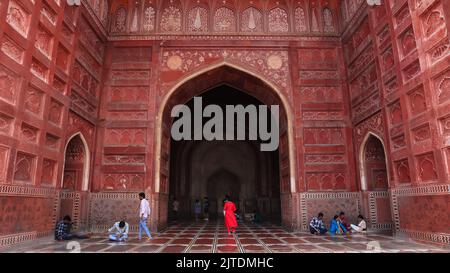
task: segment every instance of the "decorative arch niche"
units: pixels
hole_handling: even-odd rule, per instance
[[[75,191],[88,191],[90,186],[89,179],[90,157],[90,151],[87,143],[85,138],[82,133],[78,132],[71,136],[67,142],[64,151],[64,167],[63,176],[61,180],[61,188],[63,189]]]
[[[362,191],[387,190],[389,187],[388,171],[385,146],[383,142],[382,138],[371,132],[368,132],[362,142],[360,149],[360,172],[361,184],[360,186]]]

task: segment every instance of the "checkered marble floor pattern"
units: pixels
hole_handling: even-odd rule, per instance
[[[154,239],[150,241],[145,240],[139,241],[136,234],[131,234],[130,239],[125,243],[116,243],[108,241],[105,234],[94,234],[90,239],[78,241],[81,247],[81,252],[94,253],[98,252],[129,253],[280,253],[320,253],[347,252],[351,253],[376,251],[392,253],[407,252],[440,252],[449,253],[449,249],[404,240],[383,234],[352,235],[348,237],[315,236],[307,233],[289,232],[277,225],[267,225],[259,226],[241,223],[235,235],[229,235],[221,223],[181,223],[177,225],[172,225],[161,233],[154,235]],[[71,252],[67,248],[67,242],[57,242],[48,237],[33,243],[19,246],[7,250],[4,252],[20,252],[59,253]]]

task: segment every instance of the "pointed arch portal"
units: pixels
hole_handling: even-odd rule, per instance
[[[171,152],[171,142],[170,131],[173,120],[170,115],[173,107],[180,104],[187,104],[193,97],[202,95],[215,88],[214,92],[226,92],[227,88],[222,87],[227,86],[235,91],[249,97],[265,105],[279,105],[280,113],[280,125],[279,144],[277,164],[279,196],[281,200],[280,211],[286,210],[290,208],[283,208],[283,204],[289,204],[289,202],[283,202],[283,198],[290,198],[290,193],[296,192],[295,177],[295,155],[293,141],[294,140],[292,123],[293,117],[291,108],[284,94],[275,87],[271,82],[252,72],[233,64],[223,62],[211,66],[185,77],[176,84],[164,97],[161,102],[157,117],[156,132],[155,165],[155,182],[153,191],[157,196],[159,212],[156,216],[159,227],[167,225],[169,207],[168,206],[169,200],[171,172],[172,160],[177,160]],[[286,226],[291,226],[288,217],[278,215]],[[241,204],[243,208],[247,200],[241,199]],[[234,104],[241,104],[237,99]],[[259,202],[254,200],[255,205]]]

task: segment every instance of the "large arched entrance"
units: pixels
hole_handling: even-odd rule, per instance
[[[169,193],[177,194],[176,190],[170,190],[172,173],[181,171],[172,168],[173,155],[170,135],[170,131],[173,121],[170,115],[174,106],[181,104],[187,104],[191,99],[215,88],[226,86],[255,100],[260,104],[269,105],[278,105],[280,110],[279,119],[279,147],[275,157],[268,159],[266,164],[276,165],[278,197],[278,208],[274,204],[270,204],[270,198],[263,200],[256,198],[246,199],[239,195],[241,209],[250,210],[255,208],[270,211],[277,211],[277,215],[285,226],[292,226],[291,192],[295,192],[295,172],[292,117],[291,109],[283,93],[270,83],[257,75],[232,64],[220,63],[187,77],[166,94],[160,106],[156,127],[156,148],[155,153],[156,161],[155,172],[154,205],[159,208],[158,213],[153,214],[154,223],[161,227],[166,226],[169,214]],[[236,174],[222,168],[204,178],[207,181],[213,179],[228,179]],[[250,144],[245,148],[241,149],[251,151],[256,149]],[[208,186],[205,186],[203,194],[207,194]],[[203,144],[204,145],[219,145],[213,143]],[[240,104],[236,100],[233,104]],[[210,185],[209,190],[214,192]],[[186,151],[185,156],[190,155]],[[247,155],[252,154],[248,151]],[[226,150],[226,147],[221,147]]]
[[[222,201],[226,195],[230,196],[236,204],[241,215],[249,219],[251,214],[255,211],[259,211],[267,221],[277,222],[281,219],[280,202],[280,187],[279,150],[261,152],[261,142],[256,140],[196,141],[192,140],[184,141],[176,141],[172,139],[171,143],[169,189],[169,209],[175,196],[181,205],[178,218],[193,219],[193,207],[196,200],[204,201],[205,196],[209,198],[210,208],[209,219],[221,219],[222,209]],[[226,105],[242,105],[243,107],[254,106],[258,107],[264,104],[250,95],[227,84],[218,86],[201,94],[198,98],[202,99],[203,107],[214,105],[219,106],[225,113]],[[194,102],[192,98],[186,105],[194,112]],[[248,133],[248,126],[245,131]],[[270,124],[266,125],[270,129]]]

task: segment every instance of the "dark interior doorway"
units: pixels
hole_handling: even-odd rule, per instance
[[[194,219],[194,204],[196,199],[203,201],[204,197],[208,197],[210,204],[210,219],[222,219],[222,206],[225,195],[230,195],[236,204],[241,215],[248,220],[256,209],[262,214],[264,220],[281,221],[279,151],[265,152],[260,152],[260,141],[256,140],[210,141],[203,140],[199,141],[176,141],[172,139],[170,147],[169,212],[169,221],[173,220],[172,207],[173,198],[176,197],[180,204],[179,208],[178,219],[188,221]],[[212,104],[218,105],[225,111],[225,105],[264,105],[260,101],[242,91],[228,85],[220,85],[201,94],[203,107]],[[193,111],[194,103],[192,98],[186,105]]]

